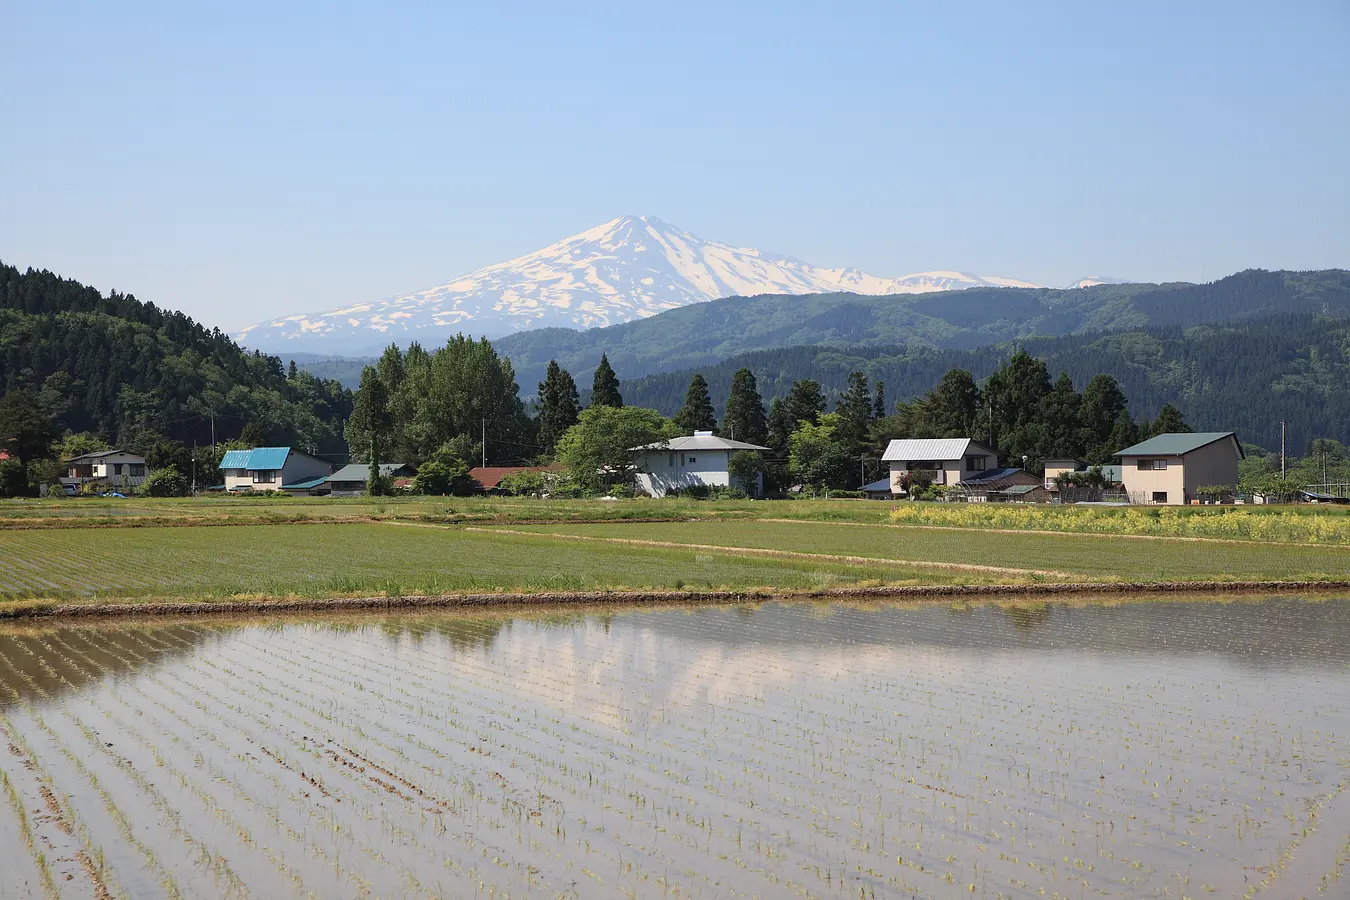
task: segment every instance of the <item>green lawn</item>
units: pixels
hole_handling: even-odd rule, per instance
[[[226,528],[158,527],[123,529],[0,530],[0,599],[214,598],[239,595],[324,597],[333,595],[664,588],[766,588],[807,589],[867,583],[936,583],[992,581],[992,576],[882,561],[871,564],[772,558],[697,550],[634,548],[621,545],[566,542],[554,538],[466,532],[454,527],[425,527],[388,524],[321,524],[302,526],[250,525]]]
[[[837,554],[940,563],[974,563],[995,566],[1076,573],[1086,577],[1131,580],[1350,578],[1350,548],[1341,547],[1126,538],[1096,535],[992,532],[988,531],[902,527],[852,527],[845,525],[751,522],[642,523],[610,525],[510,526],[515,530],[548,533],[776,549],[825,554]]]

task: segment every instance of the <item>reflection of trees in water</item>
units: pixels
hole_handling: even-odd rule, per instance
[[[1047,622],[1050,617],[1051,610],[1049,604],[1019,604],[1005,607],[1004,613],[1018,630],[1027,631],[1033,630]]]
[[[234,628],[211,623],[178,623],[157,627],[139,625],[111,626],[13,627],[0,630],[0,709],[8,708],[20,699],[36,702],[100,682],[106,678],[136,674],[192,654],[212,636]],[[136,637],[121,647],[120,637]]]

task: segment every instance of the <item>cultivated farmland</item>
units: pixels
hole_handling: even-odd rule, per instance
[[[380,616],[0,628],[0,897],[730,897],[1258,897],[1339,896],[1350,833],[1350,600],[1271,600],[1095,606],[923,607],[802,603],[541,614]]]

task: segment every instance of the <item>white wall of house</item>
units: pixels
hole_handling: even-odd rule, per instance
[[[639,491],[655,497],[663,497],[673,489],[683,489],[700,486],[714,487],[718,486],[727,487],[733,486],[728,470],[730,450],[699,450],[689,451],[667,450],[648,450],[638,452],[635,460],[637,468],[636,486]],[[733,485],[753,494],[757,493],[758,485],[745,486],[739,483]]]
[[[959,459],[943,460],[893,460],[889,462],[890,470],[891,489],[893,493],[903,492],[903,477],[906,472],[917,471],[927,471],[934,475],[933,481],[934,485],[954,485],[971,476],[997,467],[997,457],[972,444],[967,455]],[[928,467],[927,463],[937,463],[937,468]]]
[[[112,487],[135,487],[143,483],[148,474],[145,458],[139,454],[129,453],[116,453],[88,461],[88,475],[76,474],[83,471],[82,464],[71,466],[68,471],[68,477],[83,481],[97,481],[106,482]]]
[[[283,470],[260,471],[240,469],[222,470],[225,489],[229,491],[254,491],[280,490],[284,484],[306,481],[333,473],[331,464],[304,454],[293,451],[287,455]]]

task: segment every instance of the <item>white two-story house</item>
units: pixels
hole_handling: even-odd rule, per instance
[[[109,489],[130,489],[139,486],[148,475],[145,456],[121,449],[114,449],[83,454],[66,461],[68,477],[61,480],[67,484],[78,486],[88,483],[106,484]]]
[[[305,482],[332,474],[334,467],[328,462],[288,447],[267,447],[248,450],[230,450],[225,453],[219,467],[223,475],[225,491],[248,491],[283,490],[285,486]]]
[[[654,497],[662,497],[672,491],[698,487],[739,487],[751,496],[760,496],[762,492],[762,476],[757,477],[754,484],[734,483],[729,471],[729,462],[732,454],[741,451],[763,452],[770,448],[716,436],[710,431],[697,431],[691,436],[683,436],[631,449],[635,458],[637,490]]]
[[[941,439],[899,439],[890,441],[882,459],[890,465],[891,494],[898,496],[906,494],[909,481],[917,477],[926,477],[935,485],[956,485],[998,467],[996,452],[968,438],[945,438]]]

